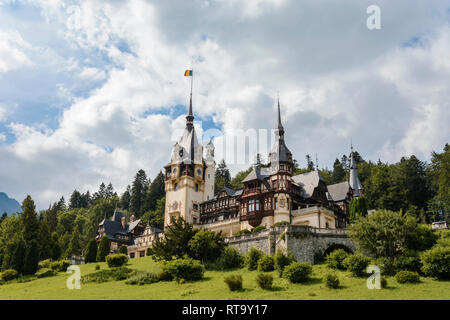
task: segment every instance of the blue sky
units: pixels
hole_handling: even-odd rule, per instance
[[[331,167],[334,159],[349,151],[350,139],[365,159],[393,162],[412,154],[427,161],[432,150],[440,150],[449,141],[450,103],[450,9],[447,1],[412,2],[405,0],[394,1],[232,0],[152,1],[138,0],[120,1],[0,0],[0,189],[20,201],[30,193],[41,209],[62,196],[68,197],[74,189],[95,191],[101,182],[112,182],[119,193],[125,189],[138,169],[143,168],[151,178],[169,161],[172,147],[184,125],[189,93],[189,79],[182,77],[185,69],[194,67],[194,111],[200,132],[215,128],[230,136],[249,129],[271,129],[275,124],[277,91],[279,91],[287,143],[297,160],[304,166],[305,154],[318,155],[320,167]],[[369,30],[366,25],[368,5],[377,4],[381,11],[381,30]],[[217,138],[216,145],[217,162],[223,157],[223,139]],[[245,168],[251,163],[231,164],[232,173]]]

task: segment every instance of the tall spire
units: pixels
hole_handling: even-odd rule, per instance
[[[188,114],[186,117],[187,123],[186,121],[186,126],[190,132],[193,127],[193,122],[194,118],[192,108],[192,92],[193,80],[193,76],[191,73],[191,81],[190,98]]]
[[[281,122],[280,102],[279,97],[279,92],[278,94],[278,121],[277,128],[279,136],[279,137],[283,139],[284,137],[284,128]]]
[[[356,162],[354,158],[353,146],[351,142],[350,166],[349,184],[353,191],[353,195],[356,196],[361,196],[363,193],[363,187],[359,179],[357,169]]]

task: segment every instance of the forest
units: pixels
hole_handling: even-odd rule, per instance
[[[0,218],[0,265],[2,270],[27,265],[24,261],[13,261],[16,256],[26,257],[30,255],[39,261],[51,258],[55,260],[73,255],[80,255],[90,240],[95,238],[98,224],[104,219],[110,219],[115,209],[120,208],[128,218],[133,214],[147,225],[159,228],[163,227],[165,200],[163,172],[158,172],[152,181],[143,170],[139,170],[131,183],[122,194],[118,195],[112,184],[101,183],[98,190],[92,194],[88,191],[82,192],[74,190],[67,202],[63,197],[51,204],[47,209],[37,212],[31,196],[27,196],[22,203],[22,213],[9,216],[3,214]],[[358,152],[353,152],[369,209],[386,209],[414,216],[418,222],[428,224],[434,221],[445,220],[449,222],[450,202],[450,147],[447,143],[441,152],[432,152],[430,162],[421,161],[415,156],[403,157],[395,164],[384,163],[380,160],[376,162],[364,160]],[[240,171],[233,178],[223,159],[216,167],[215,188],[216,192],[224,187],[237,189],[242,187],[242,181],[252,168]],[[328,185],[348,180],[349,170],[349,154],[335,159],[332,169],[324,168],[318,170]],[[305,166],[300,166],[299,161],[295,161],[295,174],[316,170],[315,166],[310,156],[306,155]],[[254,166],[265,166],[258,156]],[[25,254],[13,254],[21,251]]]

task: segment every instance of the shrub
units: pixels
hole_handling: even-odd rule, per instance
[[[259,272],[269,272],[274,270],[274,261],[273,257],[267,255],[263,255],[258,261],[258,268],[257,268]]]
[[[169,273],[166,271],[163,270],[158,273],[157,277],[159,281],[171,281],[173,280],[173,276]]]
[[[37,240],[34,239],[27,243],[26,242],[25,259],[24,258],[23,274],[25,274],[30,275],[35,274],[38,269],[39,255],[39,249]]]
[[[397,271],[405,270],[417,272],[421,272],[421,269],[422,263],[421,263],[419,254],[413,251],[408,251],[396,257],[395,256],[393,263],[394,265],[394,269]]]
[[[155,283],[159,281],[158,277],[157,275],[153,273],[143,272],[138,272],[133,276],[132,276],[125,281],[125,284],[136,285],[142,285]]]
[[[201,280],[204,274],[204,267],[198,260],[194,260],[190,258],[182,258],[180,259],[176,259],[168,262],[164,265],[163,270],[171,274],[174,279],[180,282],[182,280],[188,281],[192,281]]]
[[[126,255],[128,255],[128,251],[127,246],[123,245],[121,245],[118,250],[118,253]]]
[[[246,234],[251,234],[251,231],[247,230],[248,229],[244,229],[239,231],[233,236],[238,236]]]
[[[337,275],[333,273],[329,273],[325,275],[322,280],[326,287],[333,289],[335,289],[339,288],[340,283],[339,279]]]
[[[284,268],[290,264],[295,261],[292,255],[293,254],[285,255],[282,251],[278,250],[275,255],[274,258],[275,266],[278,271],[280,276],[282,275]]]
[[[310,264],[306,263],[298,262],[294,262],[285,268],[283,274],[290,282],[295,283],[299,283],[307,281],[312,272],[312,267]]]
[[[394,261],[392,258],[377,258],[379,259],[375,259],[372,263],[373,264],[380,267],[381,274],[383,275],[387,275],[391,276],[395,275],[397,271],[395,266]]]
[[[106,261],[108,265],[108,267],[120,267],[124,265],[128,262],[128,258],[127,255],[118,253],[120,254],[111,254],[106,257]]]
[[[256,233],[260,232],[267,229],[266,228],[265,226],[259,226],[255,227],[252,231],[252,233]]]
[[[258,266],[258,262],[260,258],[264,255],[262,251],[253,247],[249,250],[247,257],[246,256],[248,270],[253,271],[251,270],[256,270]]]
[[[35,275],[36,275],[37,278],[41,278],[50,277],[56,275],[56,271],[51,269],[46,268],[42,268],[38,270]]]
[[[233,291],[242,290],[243,286],[243,280],[241,275],[231,275],[227,277],[225,277],[224,281],[228,286],[231,291]]]
[[[366,275],[366,269],[370,262],[370,258],[360,255],[356,254],[352,254],[347,256],[342,263],[347,270],[351,272],[353,276],[357,277],[361,277],[365,275]]]
[[[418,273],[404,270],[400,271],[395,275],[395,277],[396,281],[401,284],[408,283],[416,283],[420,282],[420,278]]]
[[[233,247],[228,247],[230,246],[226,247],[225,247],[221,255],[217,261],[217,264],[221,269],[226,270],[237,268],[241,268],[244,262],[244,257]]]
[[[425,251],[421,256],[422,267],[421,269],[424,274],[428,276],[434,277],[438,279],[450,279],[450,247],[437,246],[432,249]]]
[[[100,283],[110,281],[118,281],[127,279],[133,272],[133,270],[125,267],[118,267],[120,268],[115,268],[102,270],[82,277],[82,282],[84,283],[93,282]]]
[[[151,256],[152,254],[151,248],[147,248],[146,251],[146,256]]]
[[[263,289],[268,290],[272,289],[273,280],[273,276],[269,274],[258,274],[256,278],[257,283],[259,287]]]
[[[66,272],[67,268],[71,265],[71,262],[67,260],[62,260],[60,261],[56,261],[51,263],[50,266],[51,269],[58,272]]]
[[[97,264],[95,267],[95,270],[100,270],[100,265]]]
[[[0,273],[0,280],[5,281],[9,281],[17,278],[18,276],[18,272],[16,270],[10,269],[8,269]]]
[[[345,270],[345,265],[344,267],[343,262],[347,257],[349,255],[345,250],[341,249],[337,249],[332,252],[326,257],[326,261],[328,266],[333,269]]]
[[[273,225],[274,227],[278,226],[282,226],[289,225],[290,223],[286,221],[280,221],[282,222],[278,222]]]
[[[38,265],[38,268],[50,268],[52,261],[51,259],[45,259],[47,260],[40,261]]]

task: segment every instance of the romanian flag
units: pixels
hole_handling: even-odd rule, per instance
[[[187,76],[185,77],[189,76],[193,76],[193,70],[186,70],[184,74],[184,76]]]

